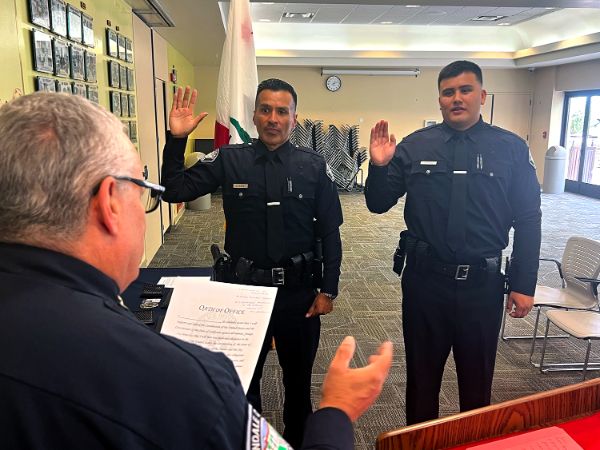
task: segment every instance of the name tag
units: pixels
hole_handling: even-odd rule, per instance
[[[422,161],[421,160],[420,165],[427,166],[436,166],[438,163],[438,161]]]
[[[233,188],[236,189],[246,189],[248,188],[248,184],[233,184]]]

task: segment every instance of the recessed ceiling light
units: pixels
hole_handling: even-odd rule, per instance
[[[544,9],[548,10],[552,10],[556,8],[552,7],[545,7]]]
[[[284,12],[283,14],[283,18],[298,18],[309,19],[314,17],[316,13],[312,12]]]
[[[481,15],[483,16],[479,16],[469,19],[471,21],[496,21],[504,18],[507,16],[499,15],[493,16]]]
[[[260,22],[271,22],[271,20],[269,19],[259,19]]]
[[[410,8],[418,8],[421,6],[419,5],[415,5],[409,4],[411,5],[405,5],[405,7]]]
[[[511,24],[509,23],[506,22],[497,24],[499,26],[508,26]]]
[[[380,22],[380,24],[392,24],[392,22],[390,21],[384,21]]]

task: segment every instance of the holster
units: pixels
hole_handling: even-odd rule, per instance
[[[400,238],[396,249],[394,253],[393,260],[393,271],[399,276],[401,276],[404,267],[406,256],[407,234],[408,230],[403,230],[400,234]]]
[[[231,259],[229,255],[225,253],[220,251],[219,247],[215,244],[211,244],[211,253],[213,257],[213,272],[210,280],[224,282],[230,282],[231,263]]]
[[[509,294],[511,290],[509,281],[510,269],[510,259],[507,255],[505,258],[505,262],[504,273],[503,272],[504,278],[504,292],[505,294]]]

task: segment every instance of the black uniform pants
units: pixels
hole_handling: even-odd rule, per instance
[[[500,324],[503,311],[503,276],[499,273],[484,273],[473,279],[461,281],[442,275],[429,272],[407,264],[402,279],[403,298],[402,302],[403,328],[407,369],[406,406],[407,425],[437,418],[439,413],[439,395],[444,368],[449,353],[452,348],[457,371],[460,405],[461,412],[490,404],[492,383]]]
[[[305,315],[315,299],[316,294],[313,288],[290,289],[280,288],[276,298],[273,312],[255,371],[246,397],[256,410],[262,411],[260,385],[264,364],[274,336],[276,349],[283,375],[284,397],[283,419],[285,427],[283,435],[287,442],[295,448],[300,448],[303,437],[305,421],[312,412],[311,393],[311,385],[312,369],[319,343],[320,329],[320,317],[305,318]]]

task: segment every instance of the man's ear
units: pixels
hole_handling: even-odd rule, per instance
[[[484,105],[486,100],[487,95],[487,91],[484,89],[482,89],[481,94],[481,105]]]
[[[94,210],[98,226],[102,227],[106,232],[112,235],[116,234],[118,230],[119,221],[122,210],[119,199],[117,181],[112,177],[106,177],[100,184],[98,192],[93,199],[92,206]]]

